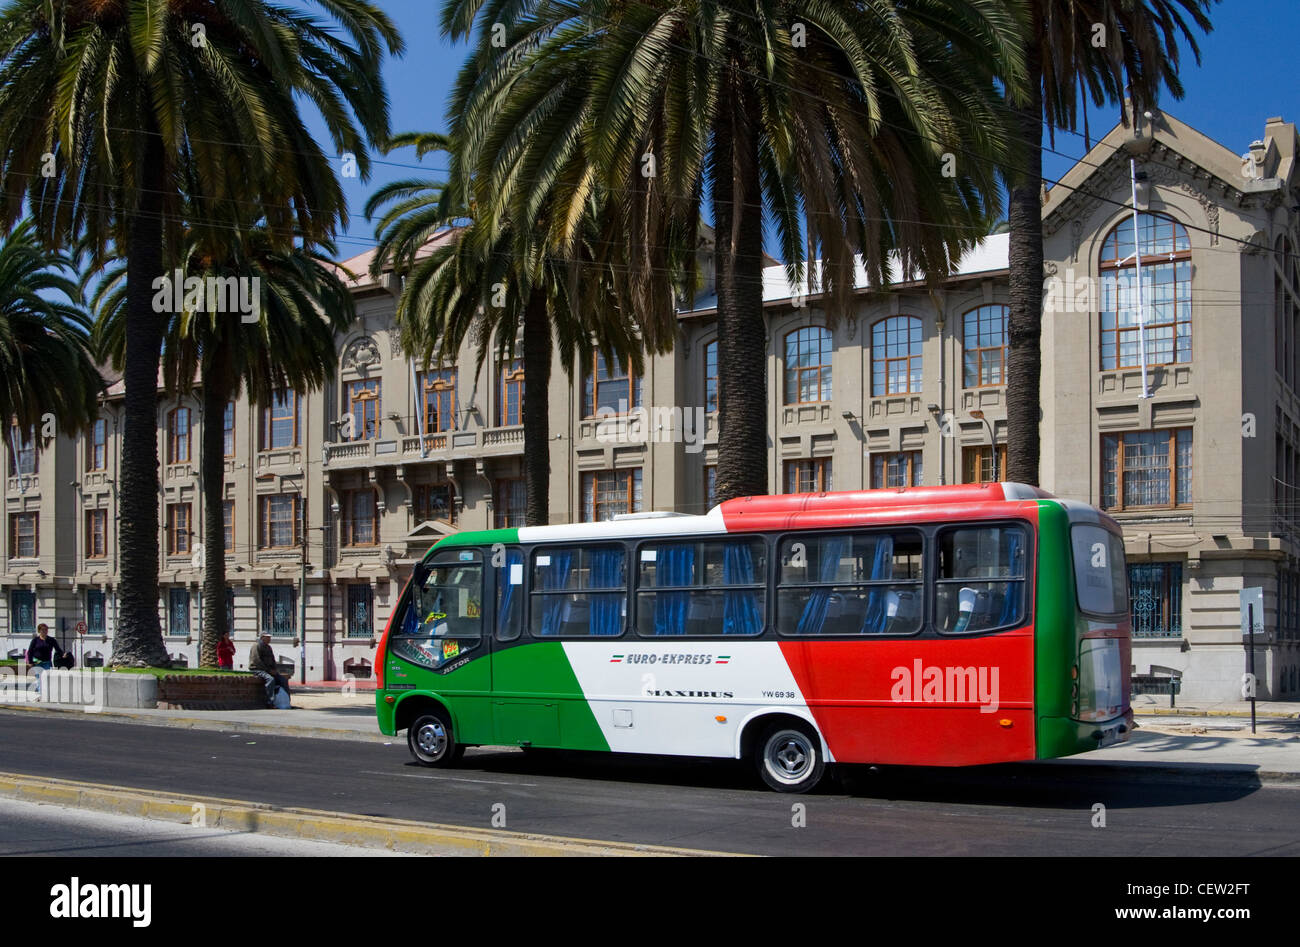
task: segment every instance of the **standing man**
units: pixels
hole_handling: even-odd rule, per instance
[[[36,686],[37,695],[41,693],[41,678],[44,672],[51,669],[54,660],[62,654],[62,650],[54,639],[49,637],[49,629],[47,624],[42,623],[37,626],[36,636],[32,639],[27,650],[26,663],[29,671],[35,668]]]
[[[269,631],[263,630],[259,639],[252,647],[249,658],[249,670],[256,674],[265,682],[268,706],[274,706],[274,697],[277,686],[284,689],[287,695],[291,695],[287,679],[280,672],[270,643],[271,635]]]

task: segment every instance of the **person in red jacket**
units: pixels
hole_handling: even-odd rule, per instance
[[[235,652],[235,646],[231,638],[230,631],[225,631],[217,646],[217,664],[219,669],[233,670],[233,659]]]

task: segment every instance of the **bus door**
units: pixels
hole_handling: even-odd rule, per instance
[[[492,686],[491,709],[495,744],[501,745],[559,746],[559,699],[550,683],[553,676],[546,671],[557,659],[563,663],[563,655],[551,653],[560,643],[534,643],[524,630],[526,584],[524,574],[526,566],[524,550],[516,546],[494,548],[492,560],[495,589],[495,625],[492,646]]]
[[[488,701],[491,691],[489,635],[484,623],[485,578],[481,551],[470,548],[452,548],[436,552],[429,561],[418,566],[412,585],[410,604],[413,620],[406,623],[412,632],[401,641],[410,653],[409,659],[433,671],[427,689],[447,699],[461,743],[491,743],[491,719]]]

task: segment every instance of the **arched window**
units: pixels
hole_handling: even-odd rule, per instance
[[[920,318],[907,316],[895,316],[876,322],[872,331],[872,392],[876,396],[911,393],[919,393],[922,389],[922,323]]]
[[[1007,325],[1009,306],[997,304],[981,306],[964,314],[964,387],[997,386],[1005,383]]]
[[[1170,217],[1156,214],[1139,214],[1139,236],[1142,290],[1139,298],[1136,279],[1138,266],[1131,215],[1125,218],[1105,237],[1100,260],[1102,287],[1101,320],[1101,369],[1135,368],[1141,364],[1138,333],[1139,321],[1145,321],[1145,360],[1148,365],[1183,363],[1191,361],[1191,262],[1190,243],[1185,229]]]
[[[831,401],[832,388],[831,361],[832,342],[830,331],[819,327],[805,327],[786,334],[785,340],[785,404],[793,404]]]

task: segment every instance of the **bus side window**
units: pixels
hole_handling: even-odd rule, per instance
[[[941,532],[938,539],[940,566],[936,582],[936,627],[942,633],[965,634],[1012,626],[1023,621],[1026,613],[1026,544],[1024,531],[1020,527],[997,526],[979,526],[948,529]]]
[[[508,641],[517,639],[522,634],[525,590],[524,581],[524,555],[522,550],[516,547],[510,547],[505,550],[504,563],[495,570],[497,608],[496,613],[496,635],[498,640]]]
[[[616,637],[622,634],[627,612],[627,585],[626,550],[621,546],[602,545],[589,547],[540,547],[532,555],[533,574],[531,588],[531,634],[540,637],[565,636],[591,636]]]

